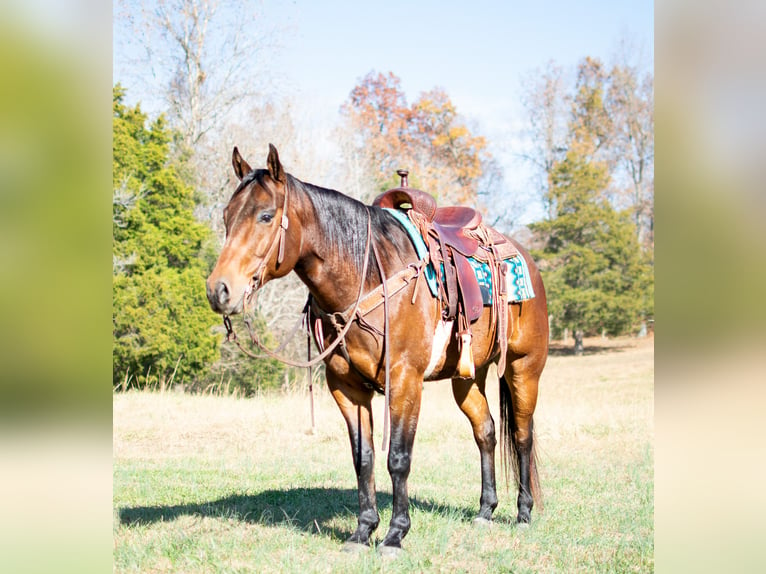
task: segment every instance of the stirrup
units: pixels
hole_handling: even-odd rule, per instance
[[[475,367],[472,352],[471,340],[472,338],[470,331],[459,333],[461,344],[461,350],[457,368],[458,377],[470,379],[475,378]]]

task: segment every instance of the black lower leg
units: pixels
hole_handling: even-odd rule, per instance
[[[380,519],[377,509],[374,481],[370,481],[369,473],[360,473],[358,476],[358,491],[360,512],[358,518],[358,522],[357,529],[347,541],[362,544],[369,544],[369,540],[372,533],[377,527]]]
[[[517,450],[519,466],[519,490],[517,502],[518,512],[517,523],[530,523],[531,519],[531,511],[533,504],[533,498],[531,494],[530,483],[530,468],[531,436],[526,442],[517,445]]]
[[[388,468],[392,479],[393,495],[393,501],[392,516],[388,532],[383,542],[383,546],[401,547],[402,540],[410,529],[411,523],[408,509],[409,505],[407,481],[411,465],[411,444],[397,448],[393,446],[398,442],[392,438],[388,461]]]
[[[494,511],[498,504],[498,500],[496,490],[495,465],[494,453],[495,447],[495,441],[494,426],[490,418],[491,432],[487,433],[485,441],[480,445],[482,488],[480,500],[480,507],[478,518],[489,521],[492,517]]]
[[[371,439],[361,432],[351,432],[353,457],[357,478],[359,505],[360,509],[357,528],[348,541],[353,543],[368,544],[370,536],[380,523],[377,508],[374,475],[374,460],[375,456],[374,449]],[[359,419],[357,429],[364,428]]]

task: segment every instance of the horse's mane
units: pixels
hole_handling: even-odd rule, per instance
[[[339,257],[347,258],[360,274],[364,264],[367,230],[368,210],[371,218],[371,230],[379,250],[382,243],[390,243],[391,247],[401,254],[412,248],[409,238],[398,222],[383,209],[366,205],[359,201],[334,190],[303,182],[288,174],[288,184],[293,189],[302,191],[309,199],[314,209],[317,221],[331,251]],[[371,254],[368,264],[367,277],[368,281],[380,281],[379,271]]]

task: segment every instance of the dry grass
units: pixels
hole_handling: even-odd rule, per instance
[[[468,424],[452,400],[448,382],[426,383],[410,481],[413,527],[405,542],[407,553],[394,563],[382,565],[375,552],[350,557],[339,552],[340,543],[355,527],[356,497],[350,451],[344,423],[328,392],[316,391],[317,434],[310,434],[309,398],[302,394],[261,396],[253,399],[131,392],[114,396],[114,428],[115,570],[120,572],[301,571],[475,571],[647,571],[653,569],[653,340],[585,341],[598,352],[575,358],[554,347],[542,380],[536,420],[546,511],[533,513],[534,526],[526,532],[514,528],[515,492],[502,489],[494,528],[478,533],[470,524],[480,493],[478,454]],[[383,401],[376,398],[376,472],[382,520],[377,536],[383,537],[390,514],[390,483],[380,451]],[[493,415],[497,419],[497,381],[493,376],[487,388]]]

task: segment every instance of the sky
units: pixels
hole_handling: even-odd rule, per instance
[[[522,79],[552,60],[564,69],[574,71],[576,64],[587,55],[609,63],[618,50],[621,40],[627,39],[637,59],[653,71],[654,9],[652,0],[597,0],[521,2],[514,0],[422,0],[411,2],[400,0],[372,1],[364,0],[265,0],[252,4],[268,27],[278,31],[278,47],[270,52],[268,68],[278,78],[279,90],[291,98],[297,121],[310,123],[313,131],[330,134],[332,125],[339,120],[338,111],[358,81],[371,71],[396,74],[410,104],[422,93],[437,87],[444,89],[462,116],[489,141],[489,150],[503,167],[509,194],[529,185],[530,171],[518,157],[519,139],[525,116],[521,107]],[[131,35],[122,34],[119,17],[115,17],[114,78],[128,87],[128,103],[138,98],[150,112],[149,98],[137,91],[125,74],[124,53],[131,48]],[[142,0],[116,0],[115,12],[134,9]],[[528,221],[540,216],[534,209],[522,218]]]
[[[567,69],[586,56],[599,57],[607,63],[615,52],[621,37],[626,37],[643,50],[649,64],[653,55],[653,4],[651,0],[610,1],[596,0],[523,2],[486,0],[456,1],[452,0],[388,1],[341,0],[293,1],[267,3],[267,13],[293,28],[293,38],[285,38],[280,58],[281,68],[297,91],[325,109],[337,110],[358,80],[370,71],[392,72],[400,78],[409,101],[416,99],[419,93],[438,86],[445,89],[461,113],[489,123],[518,106],[520,77],[552,59]]]

